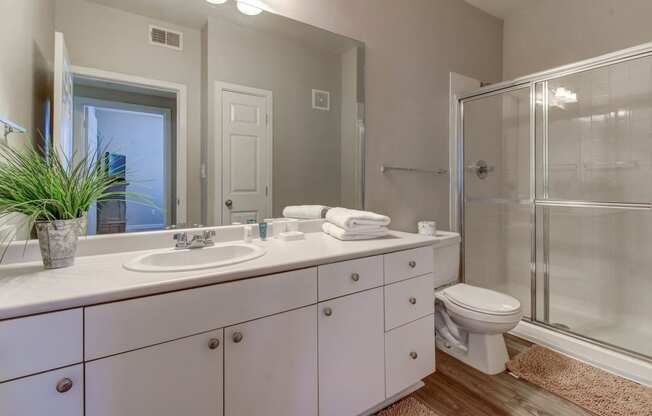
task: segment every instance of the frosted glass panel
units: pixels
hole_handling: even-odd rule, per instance
[[[652,187],[647,186],[652,173],[652,58],[646,57],[554,79],[537,85],[537,124],[538,164],[545,165],[542,159],[547,156],[548,198],[559,200],[577,200],[607,202],[635,202],[648,203],[652,201]],[[545,197],[544,176],[542,171],[537,180],[538,198]],[[547,125],[541,106],[548,108]],[[547,154],[544,148],[547,128]]]
[[[648,272],[652,269],[652,213],[645,210],[635,210],[550,207],[537,207],[537,218],[547,217],[547,228],[542,230],[544,222],[539,222],[537,232],[540,246],[548,233],[548,258],[549,324],[561,327],[584,336],[652,357],[652,304],[649,299],[652,294],[652,280]],[[539,288],[545,288],[544,267],[538,267],[537,279]],[[545,260],[539,257],[538,264],[543,266]]]

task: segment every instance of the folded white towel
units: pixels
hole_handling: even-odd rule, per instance
[[[304,219],[320,219],[325,217],[326,213],[330,208],[326,206],[318,205],[302,205],[300,206],[288,206],[284,208],[283,212],[283,216],[287,218]]]
[[[376,227],[366,227],[366,230],[361,231],[355,230],[346,230],[326,221],[322,226],[323,232],[336,238],[343,241],[358,240],[366,240],[380,238],[386,236],[388,233],[388,229],[382,226]]]
[[[389,217],[371,212],[355,210],[343,208],[331,208],[326,215],[326,220],[331,223],[336,225],[341,228],[348,230],[357,229],[358,227],[369,226],[387,227],[391,221]]]

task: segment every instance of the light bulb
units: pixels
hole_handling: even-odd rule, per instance
[[[247,2],[241,0],[237,0],[237,7],[240,12],[246,15],[253,16],[260,14],[263,10],[262,8],[255,6]]]
[[[226,3],[229,0],[205,0],[209,3],[216,5],[218,5]]]

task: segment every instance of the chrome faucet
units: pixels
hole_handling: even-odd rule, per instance
[[[189,241],[188,238],[188,233],[185,232],[181,233],[177,233],[173,235],[174,240],[176,241],[175,248],[179,250],[184,249],[198,249],[212,246],[216,243],[211,239],[217,234],[214,230],[207,231],[202,232],[201,234],[194,234]]]

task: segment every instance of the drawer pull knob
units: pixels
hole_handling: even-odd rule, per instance
[[[330,307],[326,307],[324,310],[324,315],[328,317],[330,317],[331,316],[333,312],[331,308]]]
[[[56,386],[56,388],[57,392],[61,393],[65,393],[71,390],[73,386],[73,381],[68,378],[64,378],[58,382]]]
[[[243,334],[240,332],[235,332],[232,337],[234,343],[240,343],[243,339]]]
[[[410,297],[409,302],[411,303],[409,304],[415,305],[417,303],[417,299],[414,297]]]
[[[353,273],[351,274],[351,278],[354,282],[358,282],[360,279],[360,275],[357,273]]]
[[[411,352],[410,353],[410,357],[414,360],[415,360],[419,357],[418,356],[417,352],[413,352],[415,351]]]
[[[410,268],[415,268],[416,266],[416,261],[413,260],[408,263],[408,264]]]
[[[214,350],[218,348],[220,344],[220,340],[216,338],[213,338],[209,340],[209,345],[208,343],[209,349]]]

